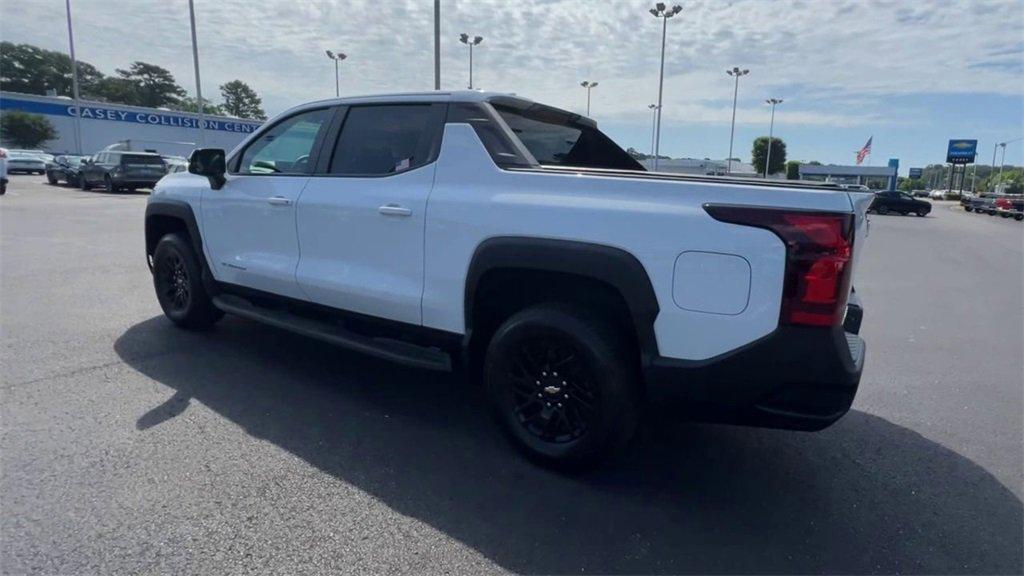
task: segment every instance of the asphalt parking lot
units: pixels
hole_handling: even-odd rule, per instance
[[[866,308],[867,365],[852,413],[824,432],[809,434],[657,420],[648,422],[630,455],[599,471],[571,478],[537,468],[516,455],[492,426],[476,391],[454,377],[399,368],[241,319],[228,318],[207,334],[183,332],[164,320],[154,296],[143,254],[144,193],[112,195],[48,186],[40,176],[15,176],[0,201],[0,318],[2,337],[0,573],[405,573],[1020,573],[1022,569],[1024,314],[1022,304],[1024,225],[1011,220],[965,213],[950,203],[937,202],[930,217],[874,216],[856,285]]]

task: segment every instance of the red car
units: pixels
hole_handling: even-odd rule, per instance
[[[1024,220],[1024,197],[1020,196],[1014,197],[1003,196],[995,198],[994,202],[995,212],[1005,218],[1014,217],[1017,221]]]

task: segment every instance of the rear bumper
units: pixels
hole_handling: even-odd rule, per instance
[[[668,411],[693,419],[765,427],[814,431],[822,429],[838,420],[850,409],[859,384],[865,357],[865,344],[858,335],[861,315],[860,306],[850,305],[845,326],[822,328],[781,326],[769,335],[736,351],[705,361],[689,361],[658,357],[652,360],[645,371],[648,397],[654,409]]]
[[[140,188],[153,188],[159,180],[159,178],[134,178],[112,177],[112,181],[119,186],[128,186]]]

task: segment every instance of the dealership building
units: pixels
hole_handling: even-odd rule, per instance
[[[198,115],[192,113],[84,100],[80,100],[81,151],[77,147],[75,123],[76,107],[70,98],[33,95],[10,92],[0,92],[0,115],[15,110],[44,116],[52,124],[58,136],[41,147],[55,153],[76,153],[91,154],[115,143],[133,150],[154,150],[163,154],[186,156],[196,147],[204,146],[230,150],[260,126],[262,122],[236,118],[208,115],[204,117],[202,136],[200,135]],[[0,143],[7,148],[14,147],[9,143]]]

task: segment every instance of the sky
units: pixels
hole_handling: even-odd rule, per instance
[[[752,139],[769,131],[768,97],[784,99],[775,112],[774,134],[786,141],[789,159],[852,165],[856,151],[873,136],[872,165],[899,158],[901,170],[944,161],[949,138],[978,138],[980,162],[991,163],[993,144],[1024,137],[1024,0],[929,1],[821,0],[690,0],[681,3],[682,13],[668,21],[663,106],[661,152],[675,157],[724,158],[728,155],[734,81],[724,72],[735,65],[751,70],[739,82],[734,155],[749,161]],[[661,23],[648,12],[653,2],[626,0],[442,0],[442,89],[463,89],[468,83],[468,48],[457,40],[462,31],[485,38],[474,50],[474,87],[516,94],[573,111],[586,112],[585,80],[600,82],[592,92],[591,115],[620,145],[650,152],[652,119],[648,105],[657,101]],[[341,65],[341,95],[433,89],[433,0],[195,0],[204,97],[218,94],[217,86],[238,77],[256,88],[271,116],[299,103],[334,96],[334,65],[323,52],[329,49],[349,55]],[[77,57],[110,74],[138,59],[168,68],[191,95],[194,88],[187,0],[71,0]],[[68,51],[64,0],[0,0],[0,39]],[[1006,164],[1024,165],[1024,141],[1006,146]]]

